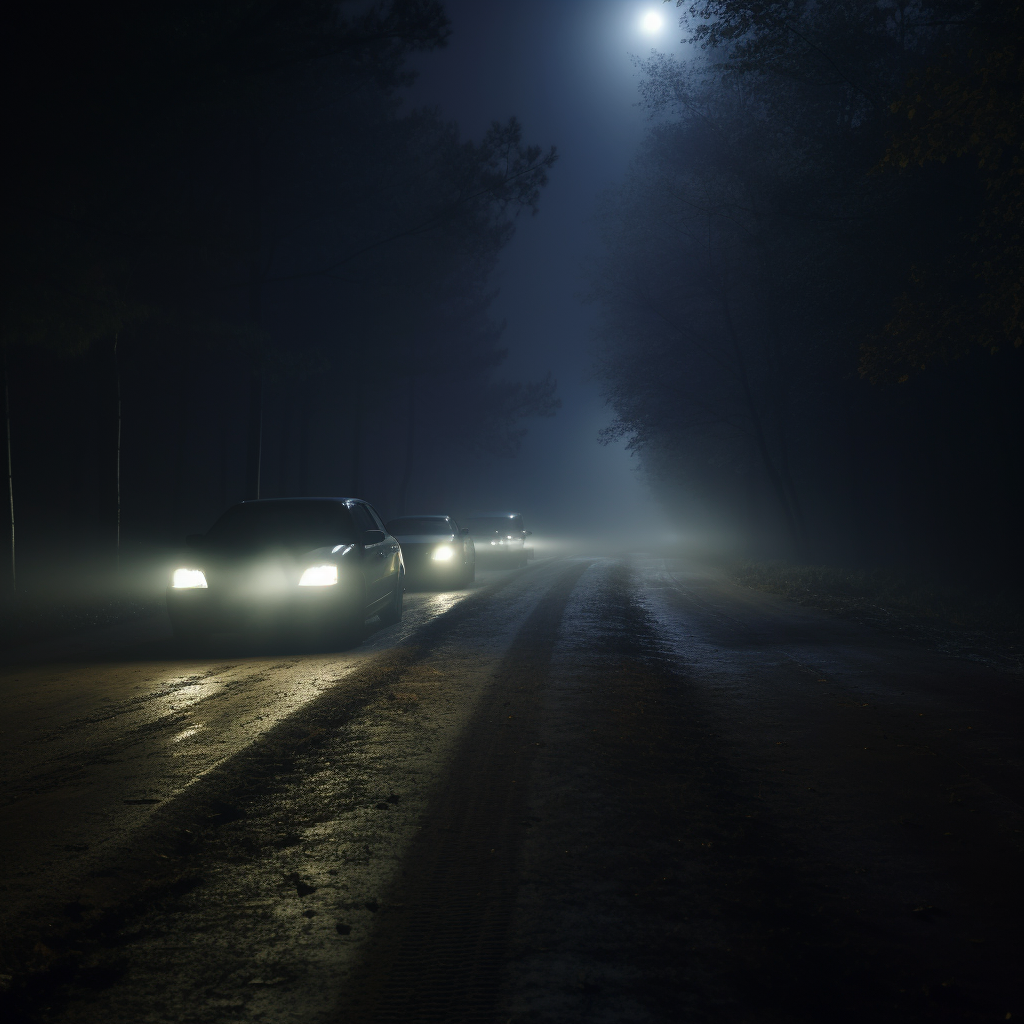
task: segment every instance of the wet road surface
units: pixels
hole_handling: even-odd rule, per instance
[[[657,557],[543,559],[522,570],[483,572],[470,591],[409,594],[403,624],[375,631],[353,652],[315,651],[272,639],[222,638],[184,659],[157,622],[133,628],[116,648],[52,660],[39,656],[0,668],[3,699],[0,923],[4,1011],[11,1020],[76,1022],[353,1021],[723,1021],[732,1022],[1021,1020],[1021,801],[1020,678],[731,584],[716,572]]]

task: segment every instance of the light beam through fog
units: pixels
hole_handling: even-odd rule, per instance
[[[443,57],[432,54],[418,62],[422,74],[414,90],[416,102],[436,104],[473,134],[484,129],[496,110],[515,111],[539,139],[557,144],[561,156],[551,175],[540,215],[518,220],[516,237],[500,263],[500,293],[494,306],[507,324],[503,341],[510,351],[506,371],[519,377],[553,370],[563,405],[556,418],[531,421],[519,458],[487,469],[476,482],[486,507],[516,507],[543,536],[603,538],[616,534],[624,544],[664,536],[667,525],[637,468],[638,462],[619,442],[603,448],[596,440],[610,418],[596,383],[587,379],[593,358],[594,312],[583,300],[585,263],[598,246],[593,216],[600,192],[623,173],[646,128],[646,113],[638,106],[633,56],[649,49],[652,39],[643,16],[658,13],[649,3],[527,2],[503,9],[463,0],[448,5],[457,28]],[[469,68],[476,87],[467,92],[462,78],[452,75],[448,55]],[[524,52],[535,53],[535,75],[523,81],[516,71]]]

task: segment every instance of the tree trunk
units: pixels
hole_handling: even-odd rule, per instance
[[[408,494],[414,470],[416,418],[416,408],[417,378],[415,374],[409,374],[408,411],[405,463],[399,492],[398,505],[398,515],[405,515],[407,511]]]
[[[291,389],[284,390],[281,415],[280,456],[278,462],[279,467],[278,496],[283,497],[294,496],[291,484],[293,476],[292,469],[292,460],[294,445],[294,404]]]
[[[225,508],[229,503],[229,440],[233,441],[230,430],[230,421],[226,404],[220,407],[219,432],[219,508]],[[235,455],[233,449],[231,455]],[[232,493],[231,498],[236,497]]]
[[[736,376],[740,385],[753,435],[753,440],[782,512],[791,541],[796,550],[802,550],[802,534],[785,483],[772,456],[756,400],[750,384],[737,330],[733,321],[727,293],[723,286],[721,297],[722,312],[732,347],[736,366]]]
[[[356,362],[356,371],[352,379],[353,390],[352,401],[353,418],[352,433],[352,471],[351,478],[352,484],[351,497],[359,497],[362,485],[361,475],[362,469],[361,462],[363,407],[362,354],[360,349]]]
[[[94,347],[89,358],[93,380],[92,392],[95,432],[96,537],[103,555],[105,568],[116,568],[119,562],[120,518],[120,417],[121,407],[118,338],[116,334]],[[105,561],[109,555],[113,555],[109,562]]]
[[[250,176],[251,226],[248,302],[249,325],[251,333],[250,352],[250,370],[246,442],[245,484],[244,498],[251,499],[260,497],[260,475],[262,456],[263,386],[263,356],[261,335],[263,274],[261,263],[263,243],[262,220],[262,155],[258,133],[254,128],[251,140]]]
[[[121,561],[120,556],[121,534],[121,454],[122,432],[122,413],[121,382],[118,351],[118,337],[115,333],[113,352],[116,395],[116,414],[117,418],[116,433],[115,486],[116,515],[115,532],[115,569],[120,573]]]
[[[263,460],[263,370],[257,365],[249,371],[249,415],[246,425],[246,499],[259,498],[260,488],[260,465]],[[259,359],[259,352],[252,352],[254,361]]]
[[[7,504],[9,511],[9,576],[11,593],[16,592],[16,561],[13,477],[11,446],[11,426],[7,358],[6,346],[0,357],[0,374],[2,374],[2,383],[4,407],[7,496]]]
[[[303,404],[300,411],[298,466],[298,496],[308,496],[310,492],[309,471],[310,420],[311,413],[307,405]]]
[[[780,431],[779,446],[779,474],[786,492],[789,497],[796,533],[799,554],[803,556],[807,543],[807,529],[801,500],[794,480],[791,473],[788,454],[788,443],[784,432]]]
[[[778,310],[773,297],[777,291],[767,258],[763,258],[765,276],[768,283],[765,307],[768,365],[774,393],[775,417],[775,432],[778,455],[778,471],[789,500],[795,525],[798,554],[803,555],[807,540],[807,528],[801,499],[790,469],[789,454],[789,441],[790,405],[787,385],[790,377],[783,360],[783,333]]]

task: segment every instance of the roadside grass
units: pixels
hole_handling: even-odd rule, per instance
[[[92,629],[107,627],[155,614],[160,608],[159,600],[148,596],[107,594],[103,595],[78,594],[57,596],[30,592],[10,595],[0,605],[0,650],[7,650]]]
[[[737,582],[754,589],[786,597],[803,606],[817,608],[879,626],[939,636],[974,647],[989,647],[1000,661],[1007,659],[1020,665],[1024,643],[1024,600],[1019,586],[1004,585],[988,588],[935,580],[892,569],[858,570],[826,565],[801,565],[778,561],[741,560],[725,566],[729,576]]]

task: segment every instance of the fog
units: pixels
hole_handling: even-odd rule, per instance
[[[545,193],[544,208],[537,217],[520,216],[513,243],[504,251],[495,276],[500,293],[493,309],[507,324],[503,340],[509,349],[507,372],[526,376],[549,368],[558,380],[562,407],[557,417],[532,424],[519,457],[507,466],[495,466],[478,481],[488,507],[523,507],[540,526],[568,540],[616,537],[624,545],[664,538],[669,529],[666,515],[652,497],[636,460],[621,443],[599,446],[596,439],[611,417],[591,374],[596,318],[593,306],[584,301],[586,260],[599,240],[595,217],[598,194],[624,173],[645,130],[649,114],[640,108],[634,56],[648,54],[654,41],[637,28],[650,3],[533,1],[514,5],[448,4],[455,31],[446,50],[415,59],[418,76],[410,102],[436,105],[471,134],[480,134],[494,118],[516,112],[539,142],[557,144],[560,158]],[[662,49],[674,50],[670,31],[657,38]]]
[[[973,1022],[1020,1019],[1020,703],[1024,494],[1024,4],[990,0],[177,0],[52,0],[5,9],[0,72],[6,85],[0,263],[0,523],[0,674],[4,702],[0,1018],[29,1022],[441,1020]]]
[[[9,194],[25,197],[8,221],[4,355],[10,490],[18,584],[23,593],[155,592],[184,535],[204,531],[231,503],[260,496],[345,495],[368,499],[382,514],[520,511],[545,552],[683,546],[714,555],[931,570],[940,551],[950,570],[982,577],[1020,559],[1020,357],[1004,274],[1009,242],[998,225],[1015,214],[1004,180],[969,153],[912,162],[916,141],[899,112],[907,73],[928,66],[954,29],[922,24],[902,37],[889,17],[859,20],[851,43],[826,10],[804,12],[813,45],[798,46],[727,3],[703,23],[675,7],[622,0],[531,0],[513,5],[451,0],[444,4],[328,4],[303,26],[248,12],[244,44],[229,14],[203,28],[185,12],[69,14],[52,34],[31,11],[20,14],[9,74],[37,67],[48,84],[16,110]],[[643,32],[642,16],[658,8],[663,30]]]

